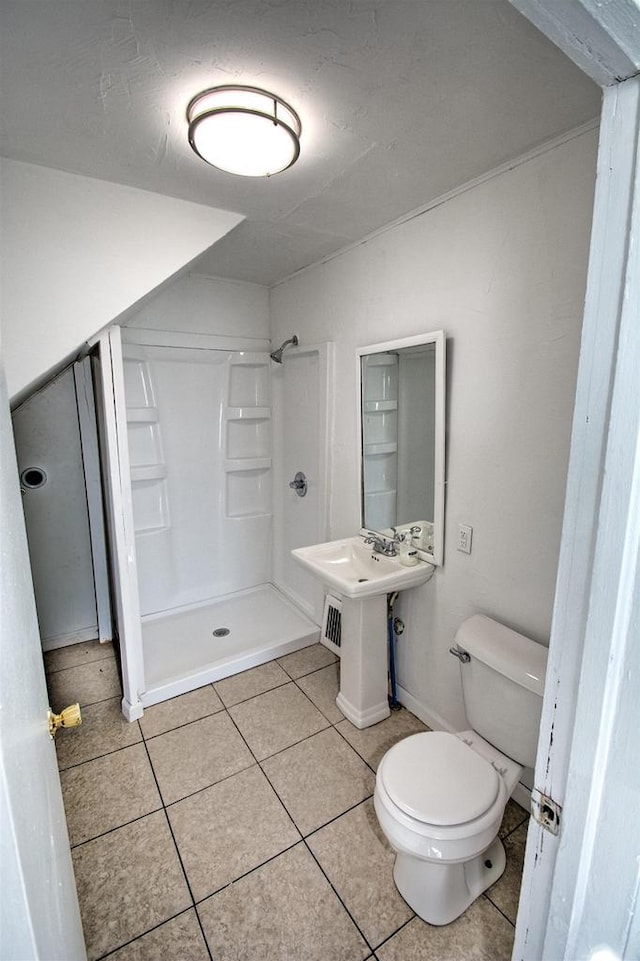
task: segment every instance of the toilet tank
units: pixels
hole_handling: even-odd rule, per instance
[[[470,655],[470,661],[461,663],[463,693],[466,713],[471,728],[509,757],[524,766],[532,767],[535,762],[548,650],[543,646],[484,615],[475,615],[462,623],[456,634],[456,645]]]

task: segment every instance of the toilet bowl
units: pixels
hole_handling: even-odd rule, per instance
[[[477,753],[479,738],[471,731],[455,735],[442,732],[426,732],[406,738],[388,752],[379,765],[374,796],[374,806],[381,828],[397,854],[394,869],[394,881],[403,898],[420,917],[432,924],[447,924],[457,917],[503,873],[506,861],[503,847],[497,836],[508,799],[522,769],[484,742],[483,747],[496,755],[493,763]]]
[[[466,708],[474,728],[458,733],[428,732],[412,735],[393,746],[379,763],[373,802],[380,826],[396,854],[393,876],[398,891],[420,918],[434,925],[448,924],[464,912],[474,900],[503,874],[506,862],[504,849],[498,835],[506,804],[526,764],[534,764],[547,649],[484,616],[476,615],[463,625],[455,637],[465,656],[461,657]],[[484,708],[477,688],[485,690]],[[491,735],[491,742],[480,735],[487,729]],[[513,748],[511,755],[504,753],[505,745]],[[464,674],[474,660],[475,668]]]

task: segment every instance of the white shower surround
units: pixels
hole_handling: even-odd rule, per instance
[[[276,564],[280,578],[274,583],[273,539],[282,545],[282,532],[274,537],[274,503],[277,507],[276,526],[283,527],[294,491],[273,495],[273,475],[283,485],[285,465],[274,469],[271,429],[271,360],[261,341],[137,329],[123,330],[122,365],[124,402],[119,411],[120,430],[126,419],[127,453],[119,458],[130,492],[139,621],[124,642],[124,714],[132,720],[143,708],[314,643],[320,631],[312,619],[318,604],[304,584],[287,584],[286,565]],[[326,518],[326,479],[322,470],[329,418],[321,414],[308,440],[307,457],[315,495],[304,503],[305,532],[312,540],[322,535]],[[300,350],[298,359],[306,378],[315,369],[315,386],[307,394],[306,403],[321,408],[327,404],[327,345]],[[292,414],[278,411],[277,425],[293,429]],[[280,460],[291,456],[286,438],[275,445]],[[281,401],[288,396],[280,384]],[[216,637],[217,629],[230,632]]]
[[[318,640],[318,630],[272,583],[265,584],[212,600],[159,614],[146,616],[142,620],[142,637],[147,689],[141,696],[142,705],[146,707],[261,664],[268,660],[288,654]],[[214,632],[221,628],[228,630],[229,634],[219,637]]]

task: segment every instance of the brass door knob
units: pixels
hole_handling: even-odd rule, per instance
[[[48,713],[49,731],[51,738],[54,738],[57,732],[61,727],[66,728],[81,726],[82,720],[79,702],[65,708],[61,713],[57,714],[53,713],[50,708]]]

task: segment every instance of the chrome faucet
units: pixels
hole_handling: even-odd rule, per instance
[[[367,531],[364,543],[372,545],[373,551],[387,556],[396,556],[397,552],[397,541],[395,538],[391,539],[387,539],[375,532]]]

